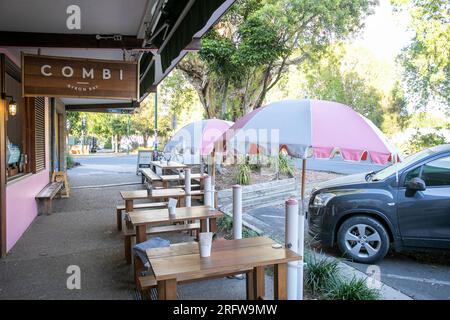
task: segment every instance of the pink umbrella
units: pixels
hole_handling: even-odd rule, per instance
[[[200,160],[200,157],[210,155],[214,148],[215,143],[227,129],[233,125],[233,122],[226,121],[218,119],[208,119],[206,120],[195,121],[186,125],[176,132],[174,136],[167,142],[164,149],[164,153],[176,155],[183,155],[184,157],[197,158],[195,162]]]
[[[304,159],[302,174],[302,200],[304,195],[305,161],[307,157],[312,156],[319,158],[331,158],[338,150],[344,160],[357,161],[369,159],[376,164],[385,164],[392,160],[397,153],[380,130],[369,120],[346,105],[334,102],[308,99],[301,100],[286,100],[272,103],[266,106],[257,109],[239,119],[224,135],[225,147],[228,151],[232,150],[241,153],[248,154],[254,144],[258,145],[259,151],[264,150],[269,153],[285,149],[291,156]]]

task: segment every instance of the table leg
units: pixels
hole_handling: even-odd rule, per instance
[[[133,200],[125,200],[125,211],[128,212],[132,212],[133,210]]]
[[[254,300],[254,295],[253,286],[254,288],[253,279],[253,273],[254,272],[250,271],[246,273],[246,299],[249,300]]]
[[[264,266],[259,266],[261,267],[255,267],[253,270],[253,288],[254,296],[253,294],[254,299],[259,299],[265,296],[265,270]]]
[[[287,264],[285,263],[282,263],[274,265],[274,275],[273,279],[274,283],[274,299],[277,300],[286,300],[287,298]]]
[[[201,219],[200,222],[200,232],[207,232],[207,220],[205,219]]]
[[[136,227],[136,244],[141,243],[147,240],[146,229],[146,225],[139,225],[137,226]]]
[[[176,300],[177,298],[177,284],[176,279],[167,279],[169,280],[165,280],[159,281],[157,282],[158,300]]]
[[[209,223],[210,227],[209,227],[210,232],[216,233],[217,231],[217,227],[216,218],[209,218]]]

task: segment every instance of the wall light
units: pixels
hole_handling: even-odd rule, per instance
[[[17,102],[15,100],[11,100],[9,103],[8,112],[10,116],[15,116],[17,113]]]

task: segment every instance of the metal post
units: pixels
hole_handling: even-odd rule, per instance
[[[298,212],[299,206],[297,200],[293,199],[286,200],[285,207],[286,214],[285,217],[285,244],[286,248],[298,253],[298,217],[299,219]],[[296,300],[298,295],[297,293],[298,291],[297,287],[300,285],[297,280],[298,279],[297,270],[299,266],[298,261],[288,262],[287,279],[287,296],[288,300]]]
[[[305,195],[306,173],[306,158],[302,158],[302,174],[301,181],[302,179],[301,192],[301,202],[298,220],[298,252],[297,252],[300,256],[304,257],[304,230],[305,208]],[[303,270],[304,264],[302,260],[299,264],[297,276],[298,290],[298,300],[303,300]]]
[[[233,239],[242,239],[242,187],[239,185],[234,185],[232,189],[233,189]]]
[[[158,97],[157,99],[158,94],[157,87],[156,87],[154,103],[154,150],[158,150],[158,140],[157,142],[158,137],[158,133],[157,116],[157,109]]]
[[[212,194],[211,189],[212,191],[211,180],[211,176],[207,176],[204,180],[204,205],[210,207],[210,209],[214,209],[213,208],[211,204],[212,204],[211,198],[212,200]],[[209,233],[209,219],[207,219],[207,230]]]
[[[191,207],[191,169],[189,168],[185,168],[187,169],[184,169],[185,190],[186,195],[185,206],[187,207]]]

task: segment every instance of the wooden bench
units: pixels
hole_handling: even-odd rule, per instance
[[[146,233],[148,235],[152,235],[156,234],[177,232],[188,231],[196,231],[197,236],[200,230],[200,223],[188,223],[186,224],[180,224],[160,226],[151,226],[147,228]],[[128,264],[132,263],[131,262],[131,250],[132,238],[136,236],[135,228],[123,228],[124,241],[125,257]]]
[[[35,198],[38,202],[38,210],[39,214],[51,214],[52,212],[52,199],[62,190],[63,186],[63,182],[52,182],[47,185],[47,186],[43,188]]]
[[[161,177],[155,173],[152,169],[148,168],[141,168],[140,170],[142,177],[142,183],[146,183],[144,182],[146,181],[150,183],[161,181],[162,181]]]
[[[144,203],[134,204],[133,206],[133,210],[138,209],[159,209],[167,207],[167,202],[153,202],[151,203]],[[119,205],[116,207],[117,221],[117,227],[118,231],[122,231],[122,223],[123,219],[122,218],[122,214],[125,209],[125,205]]]

